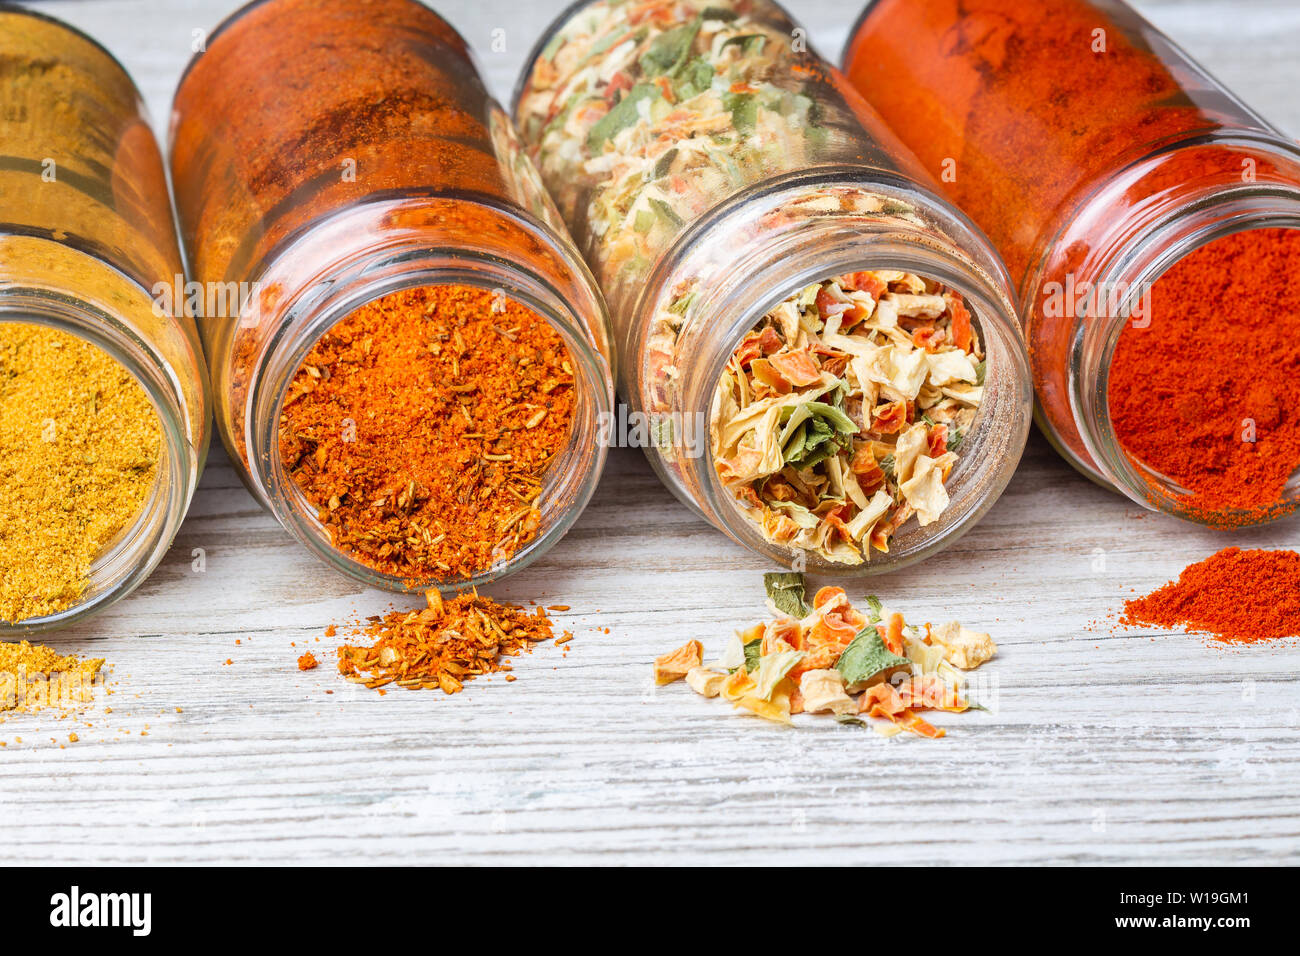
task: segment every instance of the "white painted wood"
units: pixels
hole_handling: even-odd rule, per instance
[[[191,513],[170,555],[145,587],[101,617],[56,639],[58,648],[108,657],[114,692],[83,720],[10,716],[0,733],[0,863],[430,862],[435,863],[1021,863],[1294,863],[1300,861],[1300,653],[1290,647],[1221,648],[1184,635],[1110,633],[1103,621],[1132,589],[1146,591],[1229,541],[1245,546],[1296,546],[1296,520],[1227,538],[1146,513],[1078,477],[1035,437],[1008,493],[980,526],[947,552],[916,569],[873,582],[870,588],[920,620],[958,617],[995,632],[1002,652],[983,672],[996,682],[998,712],[951,717],[946,740],[892,739],[810,718],[795,731],[771,727],[677,686],[652,688],[650,658],[695,636],[714,652],[734,626],[761,619],[760,562],[693,517],[661,487],[638,452],[616,452],[594,503],[568,538],[529,570],[491,590],[498,597],[573,605],[560,621],[578,635],[567,655],[549,645],[518,663],[516,683],[478,681],[457,697],[396,691],[381,699],[333,676],[325,625],[385,608],[392,596],[359,590],[297,549],[241,487],[222,452],[214,452]],[[1162,0],[1141,8],[1271,119],[1300,132],[1300,102],[1293,95],[1300,12],[1292,0]],[[36,4],[100,37],[132,70],[161,119],[195,30],[212,27],[232,3],[96,0]],[[507,28],[507,53],[481,56],[503,98],[535,34],[562,4],[446,0],[445,13],[484,51],[494,26]],[[837,56],[857,4],[789,1],[824,49]],[[309,646],[326,665],[300,674],[295,657]],[[192,571],[191,552],[205,550],[206,571]]]

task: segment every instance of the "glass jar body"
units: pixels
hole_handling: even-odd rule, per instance
[[[156,479],[140,513],[92,563],[82,599],[62,612],[16,623],[25,632],[66,625],[114,602],[143,581],[161,559],[179,529],[200,475],[207,448],[208,420],[205,379],[196,324],[173,294],[184,281],[161,155],[133,82],[111,55],[74,29],[30,11],[0,10],[0,218],[0,321],[56,327],[92,342],[123,366],[140,384],[158,415],[162,439]]]
[[[1030,393],[1026,360],[1004,270],[985,239],[931,191],[920,166],[841,76],[807,47],[806,32],[773,2],[628,4],[596,0],[566,13],[540,41],[521,80],[514,112],[524,140],[611,304],[624,395],[636,422],[618,441],[645,445],[652,464],[678,496],[739,542],[782,563],[838,573],[846,567],[767,540],[721,485],[709,440],[718,378],[739,342],[769,310],[811,283],[852,271],[910,268],[971,298],[998,357],[989,362],[991,404],[954,484],[959,498],[940,524],[908,532],[890,552],[852,567],[858,573],[882,572],[920,558],[951,540],[997,498],[1018,460],[1026,436]]]
[[[612,404],[608,319],[598,289],[567,237],[505,114],[486,92],[462,39],[440,18],[413,0],[385,0],[362,7],[297,0],[273,0],[244,8],[218,29],[188,71],[176,95],[172,136],[172,163],[183,236],[202,287],[222,290],[237,306],[208,316],[203,329],[221,432],[250,489],[298,539],[333,566],[369,584],[401,591],[420,584],[377,571],[335,548],[279,461],[278,421],[289,381],[324,331],[364,304],[400,289],[462,283],[499,291],[532,309],[557,329],[575,359],[580,415],[564,459],[551,466],[542,527],[530,546],[474,578],[432,582],[446,587],[476,583],[515,570],[553,544],[583,509],[603,465],[605,448],[582,441]]]
[[[845,50],[845,72],[933,171],[950,164],[955,176],[943,181],[947,192],[990,236],[1003,254],[1016,285],[1028,337],[1041,426],[1064,456],[1085,474],[1147,506],[1193,520],[1216,521],[1216,516],[1187,511],[1176,489],[1148,481],[1120,446],[1109,419],[1105,379],[1118,338],[1158,276],[1187,253],[1230,232],[1300,224],[1300,151],[1121,0],[1051,0],[1037,5],[995,0],[919,4],[878,0],[868,5]],[[1294,495],[1270,516],[1295,508]],[[906,53],[895,40],[907,36]]]

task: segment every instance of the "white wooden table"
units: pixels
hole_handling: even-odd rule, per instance
[[[734,627],[762,619],[761,562],[692,516],[661,487],[638,452],[615,451],[597,497],[570,536],[529,570],[490,590],[497,597],[572,605],[559,622],[577,634],[568,651],[548,645],[517,663],[518,682],[478,681],[457,697],[396,691],[383,698],[338,679],[324,627],[388,607],[392,595],[362,591],[308,557],[244,491],[222,451],[215,449],[187,521],[167,560],[137,593],[94,621],[51,640],[59,648],[108,658],[113,691],[81,720],[10,716],[0,730],[0,863],[429,862],[687,863],[1050,862],[1298,863],[1300,856],[1300,651],[1283,646],[1228,649],[1184,634],[1112,633],[1105,621],[1132,590],[1147,591],[1223,545],[1295,547],[1300,521],[1225,537],[1148,513],[1078,477],[1036,436],[1008,493],[977,528],[942,556],[869,587],[917,620],[960,619],[994,632],[1002,652],[983,672],[996,682],[997,712],[952,716],[946,740],[894,739],[812,718],[793,731],[769,725],[677,686],[652,687],[651,658],[694,637],[714,653]],[[1249,101],[1294,133],[1300,130],[1294,51],[1300,43],[1300,7],[1291,0],[1146,0],[1140,7]],[[91,32],[125,61],[161,122],[196,29],[210,29],[235,5],[228,0],[58,0],[34,4]],[[499,97],[507,98],[524,55],[562,1],[444,0],[444,12],[477,47]],[[837,57],[857,2],[789,0],[823,50]],[[310,647],[324,665],[300,674],[294,660]],[[505,53],[488,51],[495,27],[507,29]],[[191,553],[205,551],[206,570],[193,571]]]

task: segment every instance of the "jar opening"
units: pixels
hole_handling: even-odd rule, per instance
[[[1009,284],[991,256],[981,263],[981,240],[916,191],[821,176],[774,187],[716,215],[709,229],[692,234],[651,284],[642,307],[655,316],[637,350],[645,357],[630,393],[651,413],[698,416],[710,433],[698,456],[681,441],[656,446],[650,459],[676,493],[737,541],[779,563],[825,573],[875,574],[907,565],[945,547],[991,507],[1012,474],[1027,436],[1031,408],[1027,357],[1010,299]],[[845,396],[833,385],[832,410],[776,411],[763,439],[743,419],[724,437],[716,426],[723,408],[735,419],[745,401],[732,362],[776,309],[794,309],[804,293],[813,298],[827,280],[859,273],[896,274],[918,284],[917,294],[949,292],[959,296],[970,317],[971,334],[985,351],[984,379],[982,397],[961,441],[962,455],[934,466],[948,474],[923,475],[915,488],[946,489],[951,503],[923,528],[901,520],[886,553],[873,547],[856,562],[837,545],[838,562],[810,549],[773,541],[773,530],[791,531],[785,520],[811,525],[810,516],[787,504],[761,501],[764,488],[729,479],[749,464],[754,480],[784,471],[785,443],[802,439],[800,448],[836,444],[835,419]],[[869,534],[884,513],[873,515],[855,503],[839,521],[866,514],[856,531]],[[834,506],[812,498],[798,502],[820,521]],[[844,484],[844,469],[823,463],[821,471],[836,467],[835,497],[857,497]],[[882,339],[849,360],[865,366],[879,354]],[[732,408],[724,404],[718,389],[731,368]],[[826,349],[816,362],[835,359],[842,349]],[[911,331],[894,332],[916,352]],[[944,454],[936,445],[926,467]],[[966,237],[969,245],[955,245],[953,235]],[[908,359],[919,368],[927,363],[923,357]],[[789,493],[773,487],[777,502]],[[909,450],[904,468],[916,462]],[[674,310],[683,295],[691,300]]]
[[[264,473],[271,506],[284,525],[330,565],[369,585],[400,591],[432,587],[455,589],[489,581],[526,565],[568,530],[593,491],[606,451],[597,434],[610,405],[607,370],[576,324],[532,289],[466,268],[393,270],[379,262],[340,296],[311,304],[304,333],[283,339],[252,402],[268,407],[250,418],[266,424],[250,440],[250,468]]]
[[[1293,512],[1300,504],[1300,415],[1288,400],[1300,354],[1300,295],[1293,293],[1290,278],[1300,271],[1300,224],[1267,228],[1255,223],[1238,223],[1198,237],[1156,270],[1139,292],[1142,298],[1132,316],[1114,323],[1102,368],[1100,413],[1109,456],[1122,466],[1121,477],[1131,493],[1150,506],[1216,527],[1255,524]]]
[[[0,312],[0,348],[10,373],[4,384],[3,427],[7,470],[0,524],[15,523],[6,531],[0,629],[33,632],[64,626],[112,603],[143,580],[163,556],[183,516],[192,485],[190,451],[174,394],[164,372],[129,339],[113,335],[104,318],[66,301],[14,295]]]
[[[829,235],[789,256],[773,255],[771,270],[746,274],[745,295],[713,297],[691,311],[678,350],[700,357],[681,375],[682,413],[697,412],[713,423],[719,383],[749,334],[784,302],[833,277],[856,273],[897,273],[958,294],[971,316],[971,333],[984,349],[983,384],[965,383],[984,392],[961,440],[961,455],[938,466],[949,469],[945,482],[922,478],[919,484],[942,485],[949,497],[949,506],[923,528],[914,519],[893,530],[888,553],[872,547],[858,563],[828,561],[814,550],[794,549],[767,539],[760,524],[746,515],[719,473],[736,449],[715,454],[713,433],[702,456],[680,467],[705,516],[744,545],[788,566],[831,574],[878,574],[914,563],[949,544],[990,508],[1009,480],[1026,442],[1031,408],[1027,354],[1007,295],[979,268],[912,233],[878,221],[867,228],[836,229],[834,224],[823,224]],[[669,454],[662,457],[666,472],[677,466]],[[875,354],[875,345],[862,356],[863,365]]]
[[[916,272],[871,268],[822,276],[768,308],[734,347],[715,387],[710,408],[710,463],[732,509],[771,545],[789,552],[792,564],[813,558],[835,565],[854,567],[890,550],[890,541],[935,523],[950,504],[946,483],[966,464],[960,452],[968,436],[978,433],[987,365],[981,324],[958,291]]]

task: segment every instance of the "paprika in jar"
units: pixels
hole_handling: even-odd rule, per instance
[[[563,13],[539,42],[521,78],[514,110],[524,141],[610,302],[631,434],[678,497],[735,540],[787,566],[863,574],[895,569],[940,549],[977,521],[1003,490],[1023,450],[1032,408],[1027,361],[1004,267],[985,238],[947,202],[913,158],[841,76],[808,47],[806,31],[769,0],[593,0]]]
[[[520,568],[560,539],[590,498],[606,458],[600,431],[614,402],[607,318],[602,297],[517,140],[508,117],[487,92],[463,39],[440,17],[415,0],[268,0],[246,6],[214,32],[183,78],[173,105],[172,168],[183,235],[197,280],[239,304],[204,319],[203,330],[221,433],[249,488],[301,542],[332,566],[366,583],[395,590],[473,585]]]
[[[38,13],[7,7],[0,9],[0,632],[45,630],[78,621],[129,593],[146,578],[166,553],[181,525],[207,456],[208,428],[205,376],[196,324],[172,292],[185,284],[162,157],[133,80],[109,52],[79,31]]]
[[[1300,504],[1300,406],[1289,399],[1300,362],[1300,297],[1294,279],[1300,264],[1300,148],[1234,96],[1122,0],[926,0],[873,0],[852,33],[845,55],[845,72],[932,171],[947,170],[945,189],[997,243],[1013,276],[1026,325],[1041,427],[1063,455],[1083,473],[1151,508],[1214,527],[1254,524],[1290,513]]]

